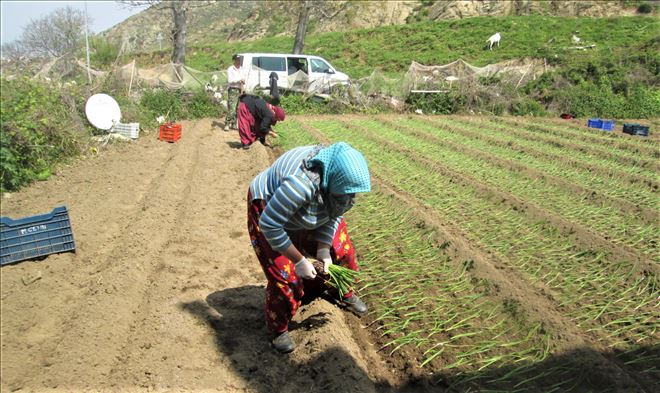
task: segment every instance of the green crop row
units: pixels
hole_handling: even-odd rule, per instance
[[[583,197],[534,179],[527,178],[516,171],[499,168],[488,161],[453,149],[449,143],[425,143],[416,137],[371,120],[357,120],[353,122],[378,131],[377,135],[385,140],[414,150],[414,156],[432,161],[435,164],[454,172],[460,173],[481,183],[508,193],[547,209],[573,222],[586,224],[606,235],[615,243],[638,247],[641,253],[651,254],[655,252],[653,244],[657,243],[657,226],[635,220],[629,215],[611,206],[597,206],[589,204]],[[637,231],[631,234],[633,228]]]
[[[521,176],[541,178],[567,192],[574,192],[576,197],[597,205],[604,204],[627,212],[636,219],[642,217],[641,221],[648,221],[648,217],[644,218],[646,210],[655,208],[659,199],[647,184],[636,183],[630,184],[628,177],[606,178],[586,169],[566,164],[562,156],[547,154],[539,150],[524,148],[515,141],[491,136],[487,129],[470,129],[461,125],[455,125],[450,119],[435,119],[432,125],[413,119],[402,119],[390,123],[402,132],[412,133],[418,137],[433,143],[443,144],[447,143],[456,145],[459,149],[470,150],[497,165],[516,171],[522,170]],[[598,200],[593,200],[594,191],[599,196]],[[640,208],[640,212],[634,212]]]
[[[464,231],[469,240],[484,247],[529,275],[531,281],[541,281],[557,292],[556,302],[578,323],[583,323],[592,328],[595,335],[607,344],[614,345],[620,340],[639,340],[639,325],[646,336],[644,340],[649,340],[656,334],[654,330],[646,330],[644,323],[653,314],[655,295],[658,286],[656,277],[630,277],[614,274],[613,265],[603,253],[579,249],[547,222],[531,222],[522,211],[513,211],[506,206],[487,199],[470,187],[456,182],[425,164],[417,162],[408,155],[398,151],[389,149],[381,143],[353,130],[349,130],[334,122],[310,122],[332,140],[347,140],[363,152],[367,157],[374,175],[395,185],[399,189],[412,195],[438,215],[456,224]],[[639,324],[614,323],[604,327],[600,322],[601,312],[615,303],[619,306],[611,309],[612,315],[638,320]],[[603,284],[596,288],[583,281],[584,276]],[[625,312],[616,314],[620,306]],[[635,313],[630,314],[631,307],[635,309]],[[616,338],[608,338],[615,332]],[[625,287],[631,291],[623,293]]]
[[[275,126],[275,130],[278,134],[278,138],[274,140],[274,145],[282,148],[286,150],[299,146],[312,145],[320,143],[317,139],[312,136],[303,128],[302,124],[294,119],[287,119],[287,121],[280,122]]]
[[[475,127],[469,128],[461,124],[457,124],[450,119],[435,119],[432,127],[422,122],[413,120],[407,121],[401,120],[395,123],[409,126],[420,132],[428,133],[439,138],[451,137],[456,138],[462,138],[462,143],[478,150],[492,154],[499,157],[515,161],[523,165],[564,180],[582,188],[594,191],[612,198],[616,198],[634,203],[647,208],[654,208],[658,202],[658,196],[648,186],[638,183],[629,184],[630,178],[622,173],[610,176],[587,169],[567,156],[549,152],[540,148],[527,147],[532,145],[506,135],[498,135],[487,128]]]
[[[452,373],[451,384],[454,388],[486,385],[509,391],[529,390],[530,375],[536,374],[533,365],[545,359],[550,353],[550,334],[539,324],[525,321],[519,312],[512,318],[511,309],[487,297],[491,286],[487,281],[474,279],[468,272],[471,266],[468,260],[458,266],[443,251],[448,243],[437,245],[435,229],[423,230],[408,207],[406,211],[394,200],[376,191],[359,197],[357,206],[349,215],[349,229],[354,242],[360,251],[360,260],[362,283],[360,293],[371,305],[372,330],[381,338],[381,349],[391,355],[405,348],[414,348],[420,355],[420,366]],[[293,121],[277,127],[279,135],[277,145],[286,149],[320,142],[303,130],[299,122]],[[563,376],[559,370],[553,370],[558,376],[555,383],[559,388],[576,383],[572,377]],[[510,364],[510,370],[505,373],[485,372],[489,367],[496,370]]]
[[[425,227],[415,218],[411,207],[403,206],[394,198],[384,195],[377,190],[360,198],[355,208],[349,215],[352,237],[362,256],[360,263],[365,284],[359,291],[372,305],[372,326],[384,342],[379,349],[391,355],[404,347],[417,349],[421,355],[420,365],[447,372],[456,373],[451,383],[456,387],[478,382],[483,383],[486,376],[493,379],[489,386],[509,389],[524,381],[526,368],[521,368],[506,376],[497,378],[487,374],[469,378],[462,374],[469,371],[482,371],[495,366],[500,367],[517,364],[532,364],[544,360],[551,352],[551,335],[540,323],[527,321],[511,304],[499,302],[489,297],[490,285],[488,281],[477,279],[469,274],[470,261],[454,261],[445,253],[446,243],[438,245],[434,228]],[[570,379],[558,381],[564,386],[575,382]],[[523,382],[519,387],[529,388]]]
[[[577,184],[604,190],[613,195],[618,195],[626,199],[641,198],[639,202],[654,205],[656,199],[655,192],[643,183],[655,181],[648,178],[643,178],[634,170],[626,168],[622,169],[615,163],[607,162],[604,166],[599,158],[594,162],[591,157],[583,156],[577,157],[573,154],[559,147],[513,137],[507,132],[485,127],[479,124],[468,123],[442,119],[434,119],[433,124],[448,130],[454,130],[473,139],[482,139],[496,146],[506,146],[520,155],[526,154],[531,156],[532,161],[539,161],[535,165],[529,164],[536,168],[547,168],[556,167],[555,172],[558,176],[566,172],[566,178]],[[428,130],[434,130],[438,127],[432,127],[416,120],[416,127]]]
[[[532,129],[547,133],[566,139],[574,140],[576,138],[588,143],[626,152],[643,152],[646,154],[653,150],[653,140],[646,138],[628,138],[614,133],[592,128],[588,128],[584,125],[579,126],[571,123],[558,124],[548,119],[543,119],[546,121],[542,125],[538,124],[538,120],[534,120],[526,118],[500,118],[498,119],[491,119],[497,122],[511,125],[515,127],[521,126],[526,129]]]
[[[532,323],[498,324],[510,309],[510,304],[497,303],[488,295],[488,282],[470,279],[469,262],[452,261],[444,251],[445,244],[438,246],[433,228],[428,228],[411,218],[411,208],[392,197],[383,195],[376,186],[373,192],[359,197],[357,205],[347,216],[352,237],[359,251],[363,277],[361,292],[372,306],[373,329],[380,338],[381,350],[393,354],[405,348],[420,353],[420,363],[433,370],[440,370],[437,375],[454,389],[500,391],[567,391],[579,384],[575,372],[579,362],[571,359],[549,366],[541,361],[552,351],[553,345],[545,326]],[[514,211],[485,197],[467,185],[443,176],[433,168],[415,161],[411,154],[381,143],[337,122],[309,122],[329,141],[346,140],[364,153],[375,178],[416,197],[419,204],[428,208],[430,213],[454,223],[463,230],[467,239],[527,274],[531,282],[540,281],[548,285],[559,308],[588,334],[606,344],[620,349],[617,355],[633,373],[657,374],[658,355],[648,344],[657,341],[658,278],[651,273],[635,274],[629,263],[610,260],[609,256],[598,251],[578,248],[546,222],[533,222],[520,211]],[[318,143],[318,139],[307,132],[309,125],[294,120],[277,126],[280,137],[277,142],[283,149]],[[511,328],[498,336],[505,326]]]
[[[570,157],[574,160],[597,164],[610,170],[619,171],[628,175],[641,176],[651,181],[656,181],[656,161],[651,158],[639,158],[636,153],[624,154],[614,152],[577,141],[568,141],[564,139],[551,137],[537,132],[525,130],[497,123],[489,120],[469,121],[462,118],[454,120],[469,127],[473,127],[478,124],[511,136],[515,136],[517,141],[534,142],[544,149],[554,151],[559,151],[562,155]]]

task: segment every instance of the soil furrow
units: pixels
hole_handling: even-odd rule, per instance
[[[148,278],[156,267],[157,257],[169,238],[169,234],[175,230],[176,219],[188,185],[186,181],[173,181],[172,172],[185,168],[180,179],[188,179],[193,167],[190,162],[192,155],[198,154],[199,145],[182,141],[172,151],[172,159],[162,168],[163,172],[149,188],[148,196],[150,203],[142,206],[137,217],[122,217],[131,224],[114,241],[115,246],[101,263],[100,268],[95,275],[98,279],[97,284],[88,287],[88,303],[80,308],[76,318],[69,319],[63,329],[66,333],[58,343],[48,361],[53,374],[63,374],[70,370],[72,357],[85,366],[78,369],[74,366],[76,380],[66,381],[70,385],[76,383],[85,388],[93,387],[103,378],[107,376],[132,322],[136,317],[137,300],[143,295],[144,288],[148,283]],[[93,353],[86,349],[100,344],[104,346]],[[104,312],[107,308],[115,309],[113,313]],[[153,223],[159,223],[155,229]]]

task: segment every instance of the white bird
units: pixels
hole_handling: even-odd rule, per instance
[[[162,116],[157,117],[156,121],[160,124],[164,123],[165,119],[165,117],[161,115]]]
[[[497,43],[498,48],[501,38],[501,36],[499,32],[497,32],[488,39],[487,41],[489,45],[489,50],[493,50],[492,49],[493,44]]]
[[[581,40],[581,38],[576,36],[577,35],[572,35],[572,40],[574,44],[579,44]]]
[[[215,92],[213,95],[215,99],[221,100],[223,96],[224,95],[220,92]]]
[[[420,115],[423,115],[423,111],[420,109],[416,109],[415,112],[416,113]]]

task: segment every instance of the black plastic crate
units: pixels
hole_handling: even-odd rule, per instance
[[[68,212],[66,206],[59,206],[49,213],[27,217],[15,220],[5,217],[0,217],[0,265],[4,265],[57,253],[75,251],[75,244]]]
[[[639,126],[639,124],[633,123],[624,123],[623,126],[623,133],[633,135],[635,134],[635,130],[634,130],[636,126]]]
[[[637,125],[634,128],[634,135],[643,136],[648,136],[649,132],[649,126]]]

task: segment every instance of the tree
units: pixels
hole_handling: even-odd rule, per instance
[[[45,17],[35,20],[31,20],[29,24],[25,27],[18,44],[27,53],[34,56],[59,57],[64,56],[73,55],[78,48],[83,34],[83,29],[85,25],[85,16],[83,11],[68,6],[63,8],[57,9]]]
[[[20,41],[16,40],[8,43],[3,43],[1,48],[2,58],[4,60],[12,62],[16,62],[23,61],[27,59],[27,54],[24,47]]]
[[[300,8],[297,26],[293,49],[292,54],[300,54],[304,46],[304,40],[306,33],[309,16],[309,12],[311,7],[311,4],[309,0],[301,0]]]
[[[185,64],[186,37],[187,12],[190,8],[206,6],[215,2],[214,0],[199,0],[195,1],[185,0],[172,0],[168,1],[152,0],[134,0],[121,2],[133,6],[141,6],[147,4],[152,5],[151,9],[160,10],[171,10],[173,19],[173,26],[171,38],[173,43],[173,49],[171,57],[171,61],[177,65],[181,65]]]
[[[298,54],[302,53],[308,22],[311,13],[319,16],[319,19],[331,19],[351,4],[347,1],[342,4],[331,14],[326,14],[325,9],[331,6],[335,6],[336,2],[324,0],[299,0],[299,13],[296,32],[294,40],[294,44],[292,52],[294,54]]]

